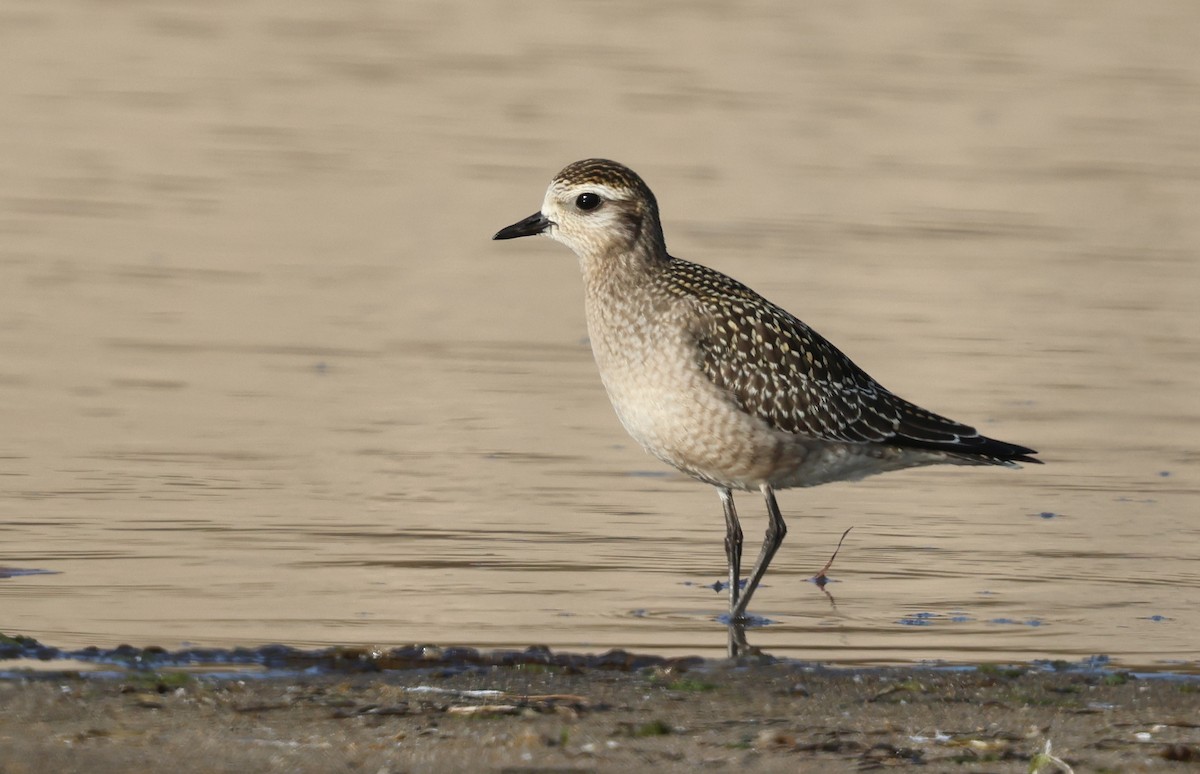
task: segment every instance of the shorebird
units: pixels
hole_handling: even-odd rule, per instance
[[[539,212],[495,233],[496,240],[545,234],[574,250],[584,278],[587,329],[600,376],[624,429],[650,454],[716,489],[725,514],[730,622],[744,622],[748,604],[787,532],[774,491],[861,478],[889,471],[941,463],[1019,467],[1018,462],[1039,463],[1033,449],[985,437],[971,427],[932,413],[888,391],[804,322],[737,281],[710,268],[673,257],[667,252],[656,198],[643,179],[624,165],[605,159],[588,159],[569,164],[552,179]],[[732,491],[759,491],[765,499],[769,522],[762,546],[743,591],[739,581],[743,538]]]

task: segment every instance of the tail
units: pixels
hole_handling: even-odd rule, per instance
[[[1017,467],[1017,463],[1044,464],[1033,456],[1038,453],[1030,448],[986,437],[972,427],[954,421],[928,411],[901,399],[896,399],[901,411],[900,421],[895,434],[887,443],[907,448],[926,449],[944,452],[967,464],[987,464]]]
[[[927,449],[945,452],[966,464],[986,464],[1010,467],[1018,467],[1018,463],[1045,464],[1034,456],[1038,452],[1027,447],[998,440],[975,434],[951,440],[933,440],[919,439],[897,436],[892,442],[907,448]]]
[[[989,438],[982,436],[978,436],[982,444],[978,450],[974,450],[964,455],[972,460],[985,464],[1001,465],[1007,467],[1018,467],[1017,463],[1044,464],[1042,460],[1036,458],[1037,451],[1026,447]]]

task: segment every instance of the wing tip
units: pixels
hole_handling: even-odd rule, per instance
[[[930,440],[899,436],[892,441],[900,441],[899,445],[911,448],[918,448],[944,452],[966,461],[1010,467],[1019,467],[1020,463],[1041,465],[1045,462],[1035,457],[1038,452],[1030,448],[979,435],[951,440]]]

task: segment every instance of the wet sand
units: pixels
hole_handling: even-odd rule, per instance
[[[56,673],[0,682],[0,770],[7,774],[42,772],[228,772],[663,771],[850,772],[881,770],[1025,772],[1049,740],[1052,754],[1079,772],[1192,771],[1200,759],[1199,685],[1194,681],[1134,677],[1120,672],[1062,673],[990,667],[970,672],[911,669],[846,670],[749,661],[647,667],[631,671],[530,666],[496,667],[448,674],[443,670],[402,670],[368,674],[236,679],[153,672],[108,679]],[[1064,771],[1046,760],[1041,772]]]

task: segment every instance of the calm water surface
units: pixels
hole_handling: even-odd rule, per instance
[[[1088,3],[909,8],[848,4],[817,10],[763,2],[753,14],[687,4],[601,13],[590,4],[501,7],[260,2],[235,6],[43,6],[0,2],[10,72],[0,98],[0,568],[52,572],[0,578],[0,629],[57,645],[410,643],[722,653],[723,517],[713,490],[680,477],[633,447],[610,412],[587,347],[575,259],[548,240],[493,245],[491,232],[535,210],[552,173],[579,156],[612,155],[641,171],[658,194],[672,251],[731,273],[810,322],[889,387],[916,402],[1042,452],[1046,466],[1012,470],[926,469],[780,495],[791,533],[754,605],[771,625],[750,631],[750,642],[776,654],[842,661],[1077,659],[1104,653],[1129,666],[1200,667],[1200,398],[1200,67],[1194,55],[1194,4],[1119,7],[1097,19]],[[757,496],[740,496],[749,554],[766,522]],[[826,594],[806,582],[852,525]],[[659,47],[666,27],[680,45]]]

